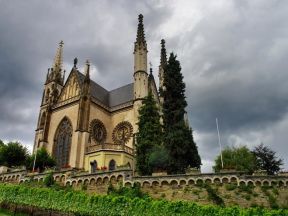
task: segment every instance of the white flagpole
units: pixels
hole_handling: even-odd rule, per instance
[[[37,150],[36,150],[34,159],[32,172],[34,173],[36,161],[37,155]]]
[[[220,136],[218,124],[218,120],[216,117],[216,123],[218,136],[218,140],[220,149],[220,154],[221,160],[222,170],[224,166],[223,163],[222,149]]]

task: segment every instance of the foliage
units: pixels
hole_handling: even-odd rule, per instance
[[[160,146],[155,146],[152,150],[150,155],[149,156],[148,160],[149,164],[153,169],[153,171],[162,171],[167,169],[168,159],[169,161],[168,153],[166,149],[161,145],[162,146],[158,145]]]
[[[48,187],[52,187],[50,186],[54,185],[55,181],[53,177],[53,173],[51,172],[47,174],[44,179],[44,185]]]
[[[10,167],[14,166],[18,166],[25,165],[26,160],[28,156],[28,152],[27,148],[22,145],[18,142],[10,142],[6,144],[2,144],[4,143],[1,141],[0,154],[0,165],[4,165]]]
[[[149,162],[149,157],[153,148],[162,144],[162,127],[160,123],[160,115],[151,91],[150,90],[148,95],[143,101],[143,105],[139,111],[139,120],[138,124],[139,128],[139,132],[136,135],[136,166],[137,172],[141,175],[151,175],[153,168]]]
[[[124,196],[128,198],[137,198],[135,197],[142,198],[147,198],[149,197],[148,194],[142,192],[139,185],[138,184],[134,184],[131,188],[127,187],[120,186],[118,189],[114,188],[112,184],[109,184],[108,190],[107,193],[108,194],[112,196]]]
[[[168,151],[169,155],[168,173],[184,173],[187,166],[199,168],[201,164],[201,160],[195,143],[193,138],[192,131],[186,124],[184,118],[185,113],[185,108],[187,104],[185,97],[185,84],[183,81],[183,76],[181,70],[180,62],[176,59],[176,55],[171,53],[167,64],[164,69],[164,89],[162,93],[164,99],[163,108],[164,137],[164,143],[165,147]]]
[[[35,170],[39,170],[40,172],[44,171],[45,168],[50,168],[56,165],[56,164],[55,160],[51,157],[45,148],[39,148],[36,153]],[[27,159],[26,164],[27,169],[32,170],[35,158],[35,154],[31,154]]]
[[[225,184],[225,188],[227,191],[231,191],[236,189],[237,188],[237,184],[232,184],[234,183],[230,184]]]
[[[250,172],[251,174],[256,168],[256,160],[252,152],[245,146],[242,146],[238,147],[231,147],[233,148],[228,147],[222,151],[222,155],[223,159],[224,169],[234,169],[238,171]],[[215,164],[214,168],[215,172],[219,172],[222,168],[221,159],[221,155],[218,155],[216,159],[215,160]]]
[[[281,170],[281,166],[283,165],[283,161],[282,159],[278,159],[276,155],[276,152],[272,150],[268,147],[263,145],[264,144],[260,144],[253,149],[253,154],[255,155],[256,159],[256,163],[257,169],[262,170],[266,170],[268,175],[273,175],[277,173]]]
[[[222,198],[218,195],[217,194],[215,190],[208,184],[205,184],[205,187],[208,194],[208,198],[211,200],[217,205],[221,206],[225,206],[225,204]]]
[[[181,201],[154,200],[150,198],[130,198],[123,196],[113,196],[87,195],[86,193],[79,191],[69,191],[69,192],[62,190],[57,191],[47,188],[33,188],[20,185],[10,185],[0,184],[0,203],[12,203],[22,205],[27,205],[49,210],[54,210],[79,215],[84,215],[88,216],[97,214],[106,216],[127,215],[132,216],[136,215],[151,216],[153,215],[168,216],[176,215],[187,216],[195,215],[200,216],[239,216],[269,216],[283,216],[288,215],[288,210],[270,210],[262,208],[250,208],[228,207],[224,208],[217,206],[206,205],[202,206],[191,202]]]

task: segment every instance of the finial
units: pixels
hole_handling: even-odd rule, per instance
[[[165,45],[165,41],[163,38],[161,41],[161,51],[160,64],[163,68],[167,63],[167,58]]]
[[[141,13],[138,17],[139,22],[138,24],[137,35],[136,42],[139,44],[143,43],[146,47],[145,35],[144,30],[143,20],[143,16]]]
[[[74,59],[74,68],[78,68],[77,67],[78,60],[77,57],[75,58]]]

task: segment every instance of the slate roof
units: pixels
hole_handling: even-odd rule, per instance
[[[95,98],[106,106],[111,108],[116,106],[133,100],[133,95],[134,87],[133,83],[131,83],[113,90],[109,91],[104,88],[95,82],[91,80],[90,79],[90,84],[91,96]],[[77,71],[77,75],[81,86],[83,85],[85,77],[81,72]]]

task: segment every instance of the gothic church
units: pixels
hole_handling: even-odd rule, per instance
[[[87,60],[85,69],[83,73],[77,69],[77,59],[74,60],[74,65],[65,83],[64,78],[65,72],[62,67],[63,49],[63,41],[60,42],[54,61],[53,67],[48,69],[40,110],[35,137],[34,152],[39,148],[44,147],[56,160],[58,168],[76,168],[83,169],[90,172],[94,172],[101,167],[108,170],[114,170],[121,166],[128,166],[134,170],[134,158],[135,134],[137,131],[138,111],[142,104],[143,98],[148,95],[148,91],[151,90],[160,110],[163,100],[159,95],[152,72],[152,69],[148,74],[147,67],[147,46],[144,33],[143,16],[139,15],[139,20],[136,40],[134,44],[134,71],[131,70],[131,79],[133,77],[133,82],[116,89],[109,91],[90,79],[90,65]],[[163,84],[163,70],[166,60],[165,40],[161,40],[161,57],[159,69],[159,87],[161,88]]]

